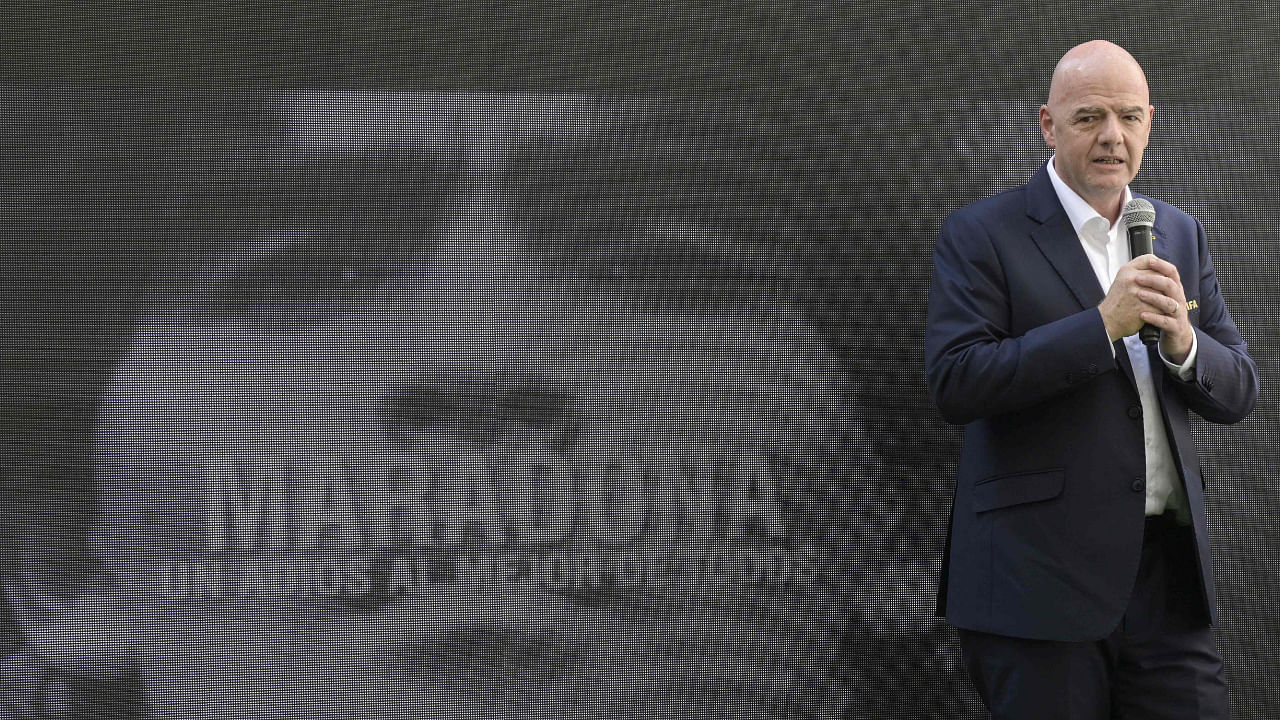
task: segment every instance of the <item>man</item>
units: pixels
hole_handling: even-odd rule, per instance
[[[775,492],[797,492],[825,453],[847,444],[847,415],[836,410],[844,375],[838,359],[786,295],[763,286],[760,276],[782,270],[764,250],[780,233],[753,219],[761,200],[723,192],[738,165],[728,159],[701,182],[671,183],[689,168],[686,154],[673,150],[674,126],[644,108],[559,96],[317,94],[283,102],[288,122],[243,183],[262,182],[262,219],[175,274],[172,294],[162,287],[102,394],[95,438],[97,507],[89,539],[109,572],[109,585],[71,611],[25,609],[23,628],[42,657],[68,672],[107,675],[137,664],[150,717],[163,718],[427,717],[431,718],[790,717],[806,709],[782,703],[794,681],[779,664],[806,662],[841,625],[806,603],[796,621],[755,622],[751,614],[778,600],[757,584],[640,563],[593,569],[586,561],[658,557],[679,563],[728,546],[745,550],[807,543]]]
[[[1039,109],[1042,135],[1055,156],[1025,185],[954,212],[943,225],[936,246],[925,343],[925,370],[933,400],[947,421],[966,425],[938,607],[958,630],[969,676],[996,718],[1221,718],[1229,713],[1225,677],[1210,628],[1216,617],[1201,472],[1188,426],[1188,409],[1217,424],[1237,422],[1252,410],[1258,391],[1257,372],[1221,295],[1199,221],[1165,203],[1151,199],[1156,211],[1154,253],[1131,259],[1121,215],[1148,141],[1153,112],[1143,71],[1125,49],[1097,40],[1068,51],[1054,70],[1048,102]],[[1135,335],[1146,322],[1162,331],[1158,346],[1145,347]]]

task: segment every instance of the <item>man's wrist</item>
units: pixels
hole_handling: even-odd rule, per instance
[[[1159,354],[1169,371],[1184,381],[1189,380],[1193,377],[1198,347],[1198,340],[1193,331],[1190,347],[1183,358],[1179,361],[1176,355],[1166,355],[1163,347],[1159,347]]]

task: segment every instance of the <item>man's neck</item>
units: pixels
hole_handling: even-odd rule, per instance
[[[1123,189],[1112,196],[1102,200],[1086,198],[1086,200],[1093,209],[1110,223],[1114,225],[1121,213],[1124,194]]]
[[[1056,155],[1048,162],[1052,173],[1063,186],[1078,198],[1086,203],[1097,213],[1114,226],[1121,213],[1127,187],[1115,191],[1105,198],[1089,197],[1074,187],[1058,173],[1056,166]]]

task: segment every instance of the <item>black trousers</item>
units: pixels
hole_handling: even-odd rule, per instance
[[[1192,528],[1177,525],[1170,513],[1146,520],[1141,560],[1133,592],[1121,623],[1110,635],[1098,641],[1075,643],[1035,640],[959,630],[964,661],[972,681],[996,720],[1225,720],[1229,717],[1228,696],[1222,660],[1217,650],[1197,578]]]

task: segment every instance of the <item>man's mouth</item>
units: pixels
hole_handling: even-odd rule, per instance
[[[1102,158],[1097,158],[1092,161],[1096,163],[1112,165],[1120,165],[1124,163],[1123,159],[1112,157],[1106,157]]]

